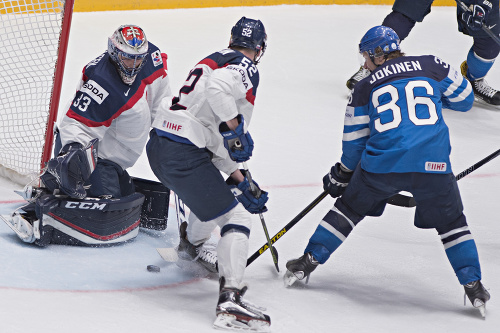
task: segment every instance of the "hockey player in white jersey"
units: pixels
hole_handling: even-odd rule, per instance
[[[476,245],[468,226],[456,180],[452,172],[449,155],[451,150],[448,128],[443,119],[442,107],[462,112],[470,110],[474,99],[471,84],[456,70],[436,56],[406,56],[400,50],[398,35],[390,27],[378,26],[369,30],[360,41],[359,50],[364,60],[364,66],[371,70],[371,75],[356,84],[345,113],[344,130],[341,161],[335,164],[323,179],[324,189],[334,197],[341,196],[319,224],[300,258],[288,261],[284,281],[287,286],[308,277],[320,264],[324,264],[355,228],[367,216],[380,216],[383,212],[388,199],[402,190],[413,194],[416,204],[414,224],[419,228],[434,228],[438,233],[450,263],[472,304],[484,314],[485,304],[491,296],[481,283],[481,272]]]
[[[220,279],[220,291],[214,327],[266,331],[270,324],[270,317],[241,298],[247,289],[243,282],[248,250],[248,239],[251,227],[251,213],[263,212],[268,198],[265,190],[258,198],[252,194],[249,181],[238,167],[238,163],[246,161],[252,156],[253,141],[247,129],[251,119],[259,80],[257,65],[265,51],[267,35],[261,21],[242,17],[232,29],[228,48],[211,54],[202,60],[192,69],[172,106],[165,103],[155,120],[147,147],[147,152],[152,170],[160,181],[175,192],[190,209],[189,224],[181,224],[181,240],[178,248],[179,256],[197,261],[212,272],[218,271]],[[217,247],[217,259],[204,249],[203,245],[217,225],[220,226],[221,238]],[[226,183],[221,172],[229,176],[229,182],[237,194],[233,194],[231,186]]]
[[[107,50],[85,66],[75,95],[67,107],[67,111],[58,127],[54,152],[56,157],[49,162],[47,170],[41,177],[43,189],[37,189],[37,198],[27,198],[33,201],[31,205],[26,206],[23,212],[13,213],[11,225],[24,241],[43,246],[53,242],[65,244],[103,244],[127,240],[137,235],[141,204],[144,198],[136,193],[136,185],[125,169],[133,166],[143,151],[155,116],[163,99],[167,105],[172,97],[167,70],[167,56],[148,40],[143,29],[135,25],[122,25],[109,37]],[[121,218],[98,217],[97,210],[91,214],[89,209],[79,211],[80,220],[74,216],[79,207],[86,208],[101,204],[97,198],[106,198],[108,208],[122,210],[130,209],[133,217],[123,214]],[[48,204],[52,204],[62,197],[71,201],[68,205],[76,209],[49,214]],[[58,196],[41,201],[40,194]],[[77,201],[88,197],[94,198],[88,204]],[[131,204],[118,206],[121,199]],[[33,212],[36,205],[38,213]],[[98,218],[100,226],[95,225]]]

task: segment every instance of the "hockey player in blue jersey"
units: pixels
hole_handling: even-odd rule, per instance
[[[174,191],[191,210],[188,219],[189,224],[182,223],[180,229],[181,238],[178,248],[179,257],[198,263],[210,271],[219,273],[220,281],[220,291],[216,311],[215,327],[229,329],[268,330],[270,323],[270,317],[244,301],[243,296],[247,289],[243,282],[248,250],[248,242],[252,221],[250,213],[264,212],[268,193],[262,190],[260,196],[254,195],[246,174],[238,169],[238,163],[247,161],[252,155],[253,141],[248,129],[252,116],[259,80],[259,72],[256,66],[265,51],[267,35],[261,21],[243,17],[232,27],[229,47],[208,56],[199,62],[190,72],[172,106],[165,105],[155,119],[147,147],[147,152],[152,171],[163,184]],[[216,256],[202,246],[218,225],[221,237],[218,243]],[[221,172],[229,176],[227,183],[222,176]]]
[[[500,39],[500,23],[499,0],[460,0],[470,9],[466,12],[457,2],[457,22],[459,31],[473,38],[473,44],[468,53],[467,58],[460,66],[462,74],[468,78],[472,85],[475,96],[478,101],[496,106],[500,106],[500,91],[494,89],[485,81],[485,77],[493,65],[500,51],[500,45],[493,40],[491,36],[482,29],[483,25]],[[381,25],[390,27],[397,33],[401,41],[407,37],[417,22],[422,22],[425,16],[430,13],[433,0],[396,0],[393,5],[392,12],[386,16]],[[370,70],[361,67],[345,84],[351,90],[357,82],[370,74]]]
[[[458,187],[451,168],[449,156],[451,149],[448,128],[443,119],[442,108],[468,112],[474,102],[471,84],[458,72],[436,56],[405,56],[400,49],[398,36],[392,29],[384,26],[376,26],[368,31],[360,41],[359,50],[371,75],[356,84],[346,109],[341,159],[323,179],[324,188],[331,196],[339,198],[317,227],[301,257],[287,262],[287,271],[284,277],[285,285],[290,285],[309,276],[319,264],[324,264],[365,216],[380,216],[383,212],[388,198],[401,191],[407,191],[413,194],[416,204],[414,223],[417,228],[436,228],[450,263],[472,304],[484,314],[485,304],[490,297],[481,282],[481,273],[477,250],[465,217]]]
[[[143,29],[135,25],[122,25],[108,39],[108,50],[85,66],[74,97],[67,106],[67,111],[59,125],[54,151],[56,157],[50,160],[45,171],[41,176],[42,186],[29,193],[27,198],[31,203],[12,215],[10,225],[23,241],[43,246],[53,243],[66,244],[108,244],[129,240],[137,235],[139,228],[139,218],[144,197],[138,187],[150,186],[149,181],[138,179],[134,182],[126,169],[134,165],[143,151],[155,116],[163,99],[168,103],[172,98],[167,70],[167,56],[148,40]],[[159,184],[167,197],[170,191]]]

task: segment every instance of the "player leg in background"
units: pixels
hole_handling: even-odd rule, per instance
[[[500,91],[494,89],[486,82],[485,77],[493,65],[500,51],[500,45],[493,40],[484,30],[472,30],[461,20],[462,10],[458,6],[457,13],[457,18],[459,30],[465,34],[473,37],[474,42],[468,53],[467,58],[461,65],[461,73],[471,82],[476,100],[482,101],[491,105],[500,106]],[[496,36],[500,37],[500,25],[499,2],[498,0],[491,1],[492,9],[488,14],[485,24]],[[468,5],[473,1],[462,1]]]
[[[421,1],[409,0],[396,0],[393,5],[392,12],[387,15],[381,25],[392,28],[397,34],[401,42],[407,37],[415,25],[416,22],[422,22],[425,16],[430,13],[433,0],[425,0]],[[357,83],[370,75],[371,71],[362,67],[345,83],[348,89],[352,90]]]
[[[192,249],[200,246],[209,238],[211,233],[217,225],[221,228],[221,237],[217,247],[218,267],[220,282],[219,297],[216,309],[217,320],[213,323],[217,327],[228,328],[242,326],[249,329],[263,328],[270,326],[270,319],[268,315],[262,313],[260,308],[250,305],[242,299],[248,288],[242,283],[246,265],[248,249],[248,240],[251,224],[251,216],[236,199],[219,171],[211,162],[211,154],[205,149],[200,149],[193,145],[173,141],[164,137],[159,137],[153,129],[147,147],[147,151],[150,164],[153,171],[160,181],[175,192],[191,211],[189,223],[181,228],[181,241],[179,246],[180,250],[187,247]]]
[[[340,246],[357,224],[366,216],[379,216],[383,213],[387,199],[399,191],[398,189],[390,186],[388,180],[381,181],[377,175],[367,173],[361,169],[358,165],[347,187],[345,192],[335,203],[333,207],[324,217],[316,229],[304,251],[304,255],[297,259],[288,261],[286,265],[287,269],[284,278],[284,282],[285,286],[290,286],[298,280],[306,279],[306,283],[311,273],[320,264],[324,264],[338,247]]]

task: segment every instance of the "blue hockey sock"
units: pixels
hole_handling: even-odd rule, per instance
[[[466,241],[461,242],[446,249],[446,254],[458,278],[460,284],[464,285],[470,282],[482,279],[481,278],[481,272],[477,249],[474,240],[470,239]]]
[[[310,252],[317,261],[321,264],[325,263],[329,258],[332,253],[342,244],[342,240],[340,239],[325,228],[323,226],[319,225],[314,233],[310,239],[304,253]]]
[[[467,73],[467,78],[471,80],[475,80],[479,79],[484,78],[493,65],[496,59],[487,60],[489,59],[484,59],[475,54],[471,46],[471,48],[467,56],[467,64],[468,68]]]

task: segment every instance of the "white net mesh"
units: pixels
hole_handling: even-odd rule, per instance
[[[58,53],[59,40],[61,32],[64,1],[24,0],[26,1],[0,1],[0,119],[0,170],[0,174],[19,182],[35,177],[39,174],[51,99],[55,67]],[[16,172],[20,177],[13,178]]]

